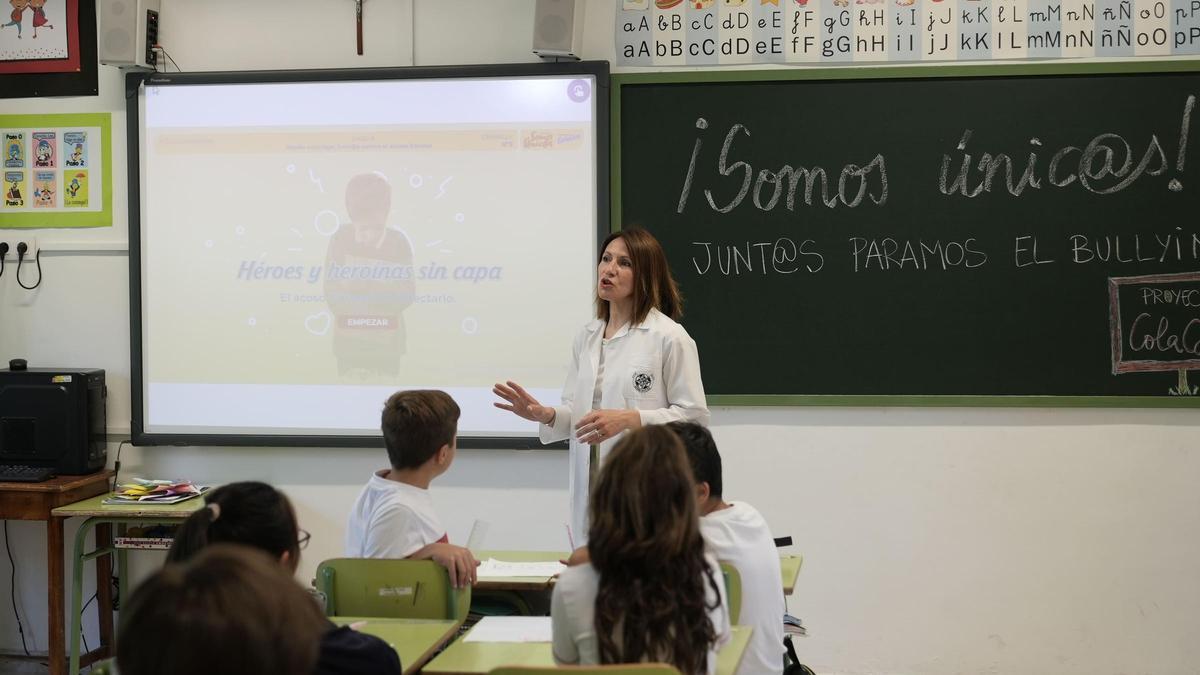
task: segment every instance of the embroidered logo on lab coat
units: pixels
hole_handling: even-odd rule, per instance
[[[633,374],[633,380],[634,388],[640,393],[646,393],[653,387],[653,375],[649,373],[642,372]]]

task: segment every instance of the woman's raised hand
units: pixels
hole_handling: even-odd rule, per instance
[[[493,386],[493,393],[508,403],[494,402],[496,407],[513,413],[524,419],[549,425],[553,423],[555,416],[555,412],[553,408],[542,405],[518,384],[512,381],[508,381],[504,384],[498,383]]]

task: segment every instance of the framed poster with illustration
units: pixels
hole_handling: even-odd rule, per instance
[[[72,114],[0,115],[0,165],[0,228],[63,228],[108,227],[112,225],[111,119],[111,113],[81,113]]]
[[[6,8],[0,9],[0,98],[47,96],[88,96],[97,94],[96,7],[92,0],[8,0]]]

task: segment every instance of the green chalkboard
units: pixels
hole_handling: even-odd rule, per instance
[[[685,325],[699,345],[705,388],[714,403],[1200,406],[1186,372],[1200,364],[1200,202],[1200,62],[1039,67],[703,72],[616,75],[614,79],[614,219],[649,228],[662,241],[685,296]]]

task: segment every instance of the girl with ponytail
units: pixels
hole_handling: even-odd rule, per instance
[[[280,573],[290,577],[294,574],[299,563],[300,551],[308,542],[310,535],[299,528],[291,502],[281,491],[266,483],[250,481],[229,484],[205,493],[206,507],[195,512],[181,524],[167,558],[169,565],[187,562],[212,545],[229,544],[254,548],[266,553],[280,564]],[[325,630],[320,639],[317,666],[313,675],[401,675],[401,666],[397,654],[386,642],[346,626],[339,627],[325,619]]]

